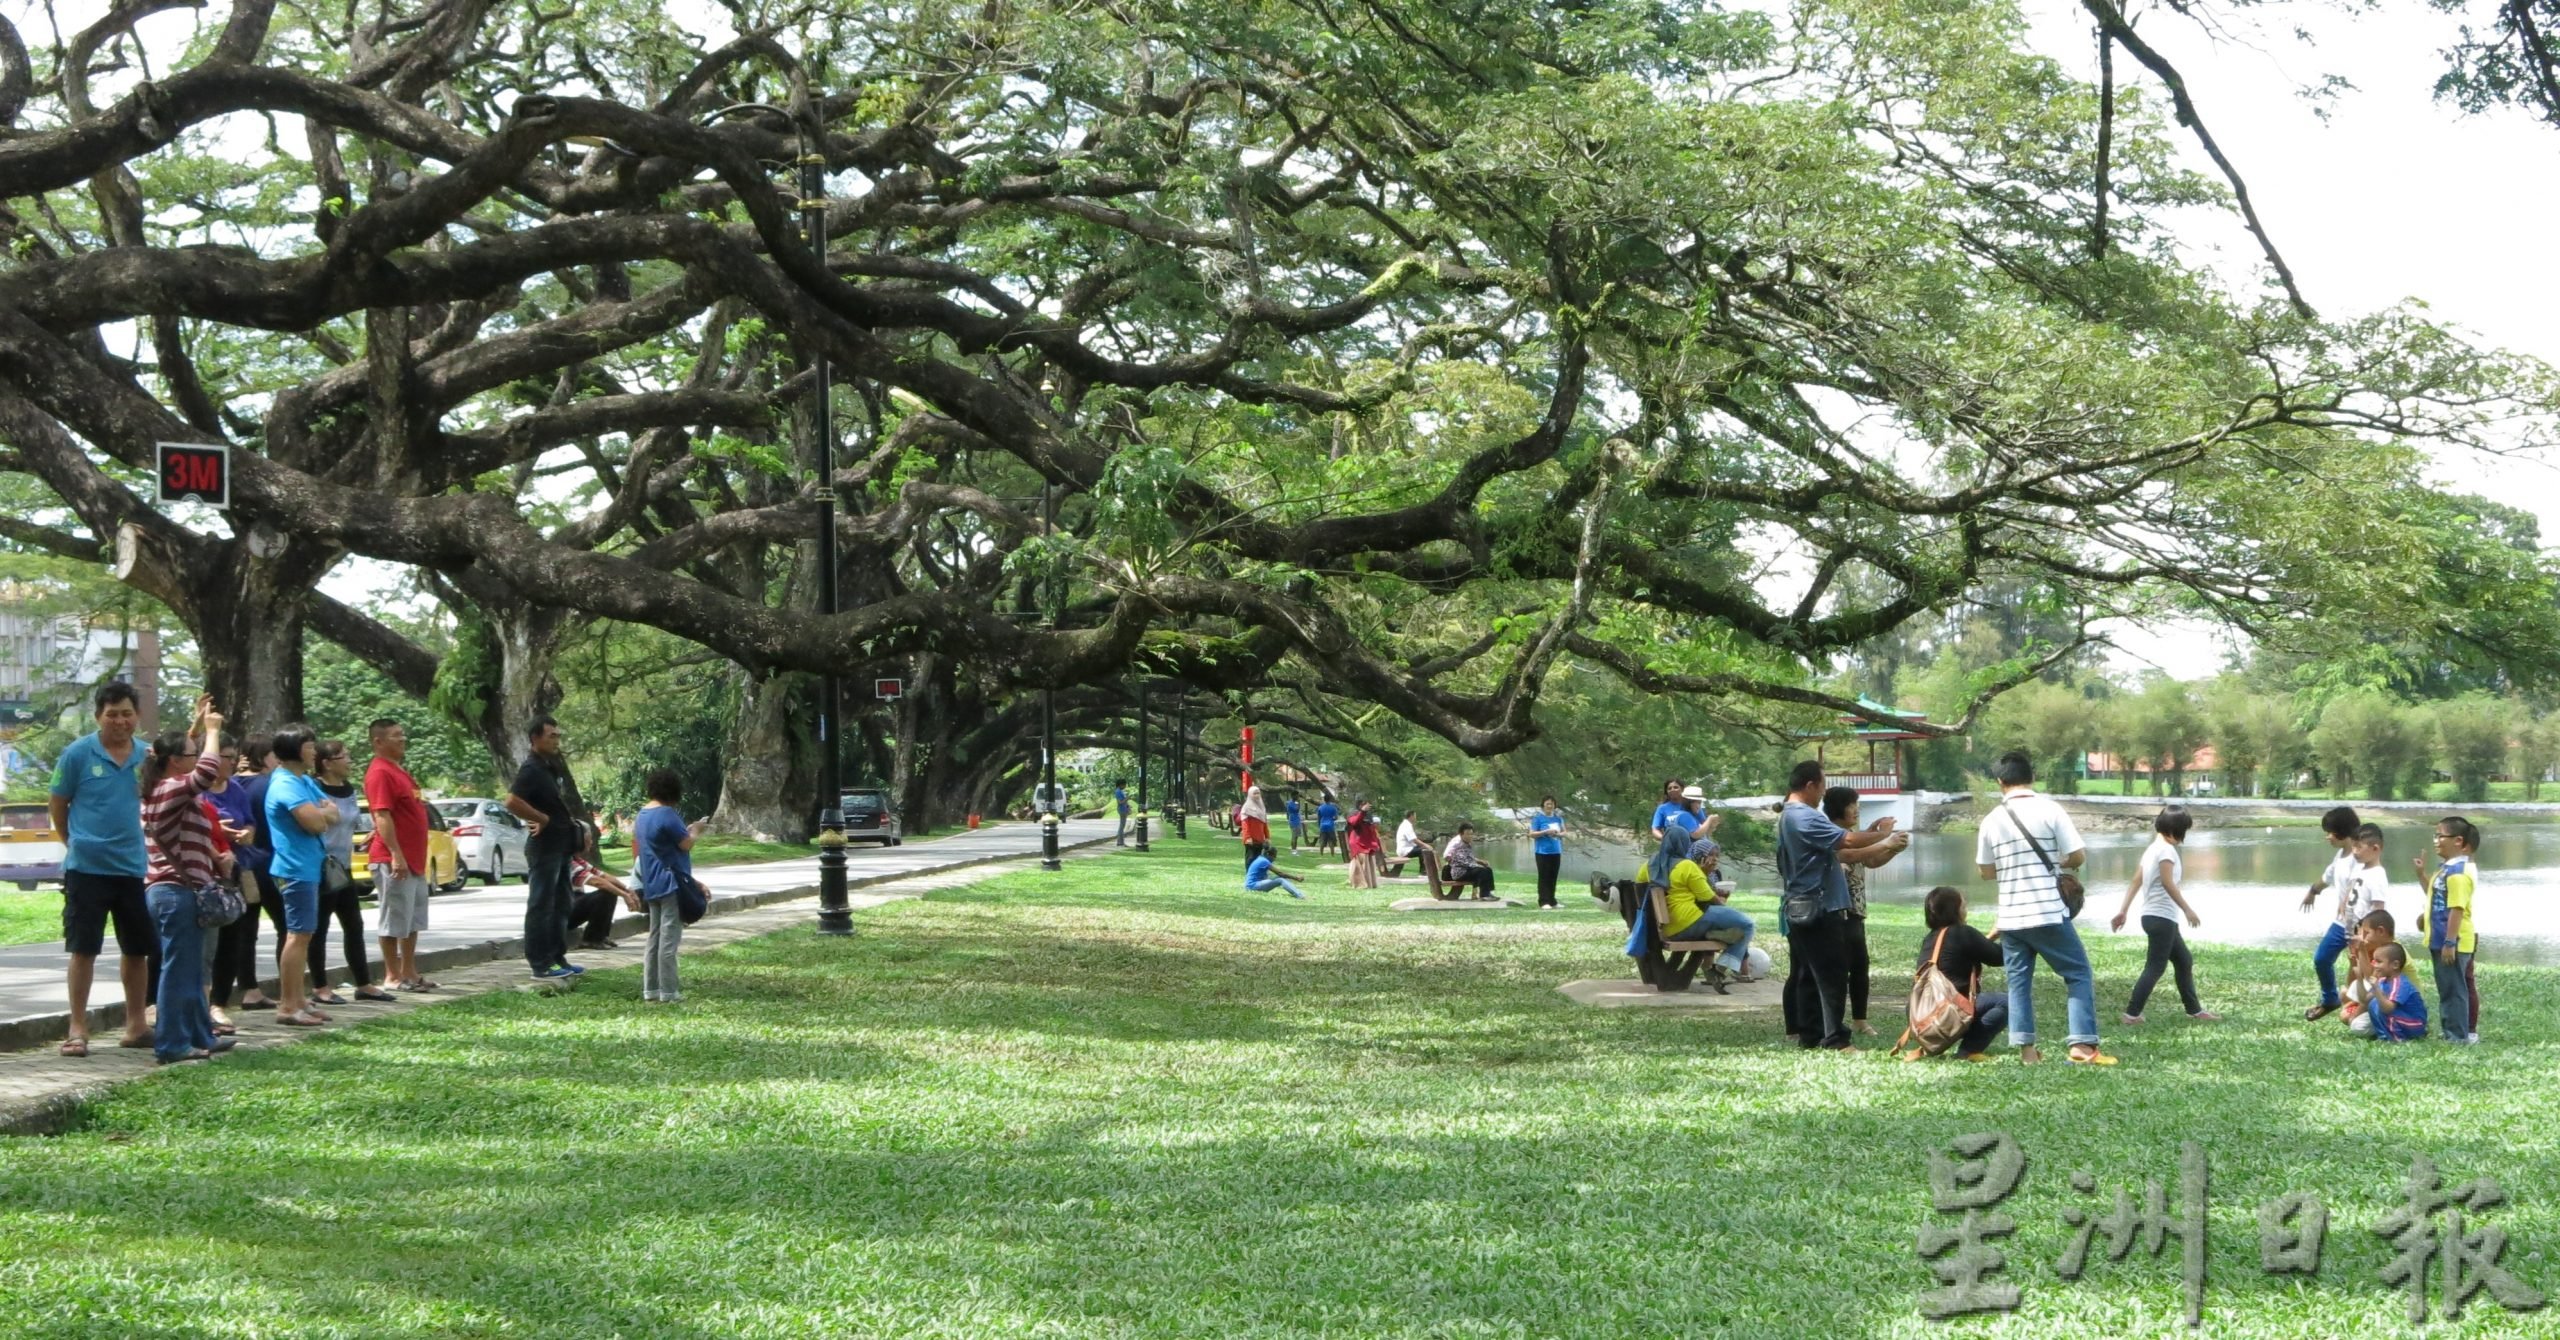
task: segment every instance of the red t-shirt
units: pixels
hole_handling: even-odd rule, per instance
[[[393,836],[397,840],[402,856],[410,863],[413,873],[423,874],[428,854],[428,821],[424,802],[412,777],[401,766],[379,756],[369,763],[365,775],[365,807],[371,813],[390,812]],[[377,828],[368,854],[371,861],[387,864],[391,856],[377,822]]]

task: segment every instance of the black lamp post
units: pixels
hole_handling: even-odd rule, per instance
[[[1187,841],[1187,818],[1184,803],[1186,793],[1184,772],[1186,765],[1187,737],[1187,696],[1178,692],[1173,717],[1173,737],[1168,766],[1168,815],[1178,839]]]
[[[1055,762],[1056,746],[1055,734],[1054,689],[1044,687],[1042,694],[1042,813],[1040,817],[1042,832],[1042,868],[1046,871],[1062,870],[1059,839],[1061,799],[1057,786]],[[1053,534],[1055,529],[1055,486],[1044,485],[1042,496],[1044,531]],[[1054,572],[1050,578],[1052,629],[1056,628],[1062,614],[1058,582]]]
[[[1139,790],[1135,828],[1135,850],[1146,852],[1149,846],[1148,783],[1149,764],[1147,691],[1145,682],[1142,678],[1137,685],[1137,755]]]

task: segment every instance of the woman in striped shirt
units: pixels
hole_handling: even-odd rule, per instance
[[[213,827],[199,798],[225,784],[218,753],[200,752],[198,740],[218,740],[222,720],[208,696],[199,699],[193,733],[167,732],[156,738],[142,771],[143,819],[148,856],[146,900],[159,937],[162,967],[153,1050],[160,1065],[199,1060],[234,1046],[234,1038],[215,1036],[205,989],[202,931],[198,923],[197,889],[216,881]]]

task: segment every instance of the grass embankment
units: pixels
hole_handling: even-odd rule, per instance
[[[62,933],[63,897],[57,889],[41,888],[32,892],[0,892],[0,946],[20,945],[61,939]]]
[[[2056,1281],[2075,1169],[2106,1187],[2175,1175],[2180,1140],[2201,1140],[2212,1156],[2210,1335],[2327,1337],[2399,1328],[2404,1299],[2374,1278],[2389,1252],[2372,1233],[2414,1152],[2434,1154],[2452,1182],[2495,1175],[2514,1200],[2492,1213],[2524,1278],[2560,1293],[2560,1159],[2553,1146],[2555,976],[2530,969],[2483,970],[2485,1046],[2381,1048],[2299,1020],[2309,973],[2296,955],[2204,949],[2204,990],[2229,1023],[2186,1025],[2169,997],[2142,1031],[2107,1030],[2125,1064],[2109,1072],[1796,1053],[1768,1016],[1578,1008],[1552,989],[1568,977],[1625,975],[1617,921],[1576,892],[1567,911],[1396,915],[1325,868],[1308,903],[1240,892],[1231,846],[1194,838],[864,912],[856,940],[789,932],[687,959],[683,1006],[643,1007],[634,970],[595,974],[571,997],[488,996],[125,1087],[63,1137],[0,1141],[0,1288],[15,1336],[458,1337],[1150,1336],[2179,1335],[2176,1249]],[[2013,1133],[2031,1158],[2006,1250],[2027,1300],[2016,1320],[1936,1325],[1918,1317],[1928,1149],[1984,1128]],[[2260,1273],[2254,1207],[2288,1190],[2318,1191],[2333,1215],[2324,1276],[2302,1283]],[[1904,908],[1877,908],[1878,994],[1893,999],[1918,931]],[[2482,1298],[2449,1334],[2560,1335],[2560,1311],[2512,1318]],[[2120,1007],[2140,941],[2098,935],[2103,1009]]]

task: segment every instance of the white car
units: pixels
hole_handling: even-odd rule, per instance
[[[524,823],[499,800],[480,798],[456,798],[430,802],[450,827],[464,877],[477,876],[492,886],[511,874],[522,874],[527,867],[528,834]]]

